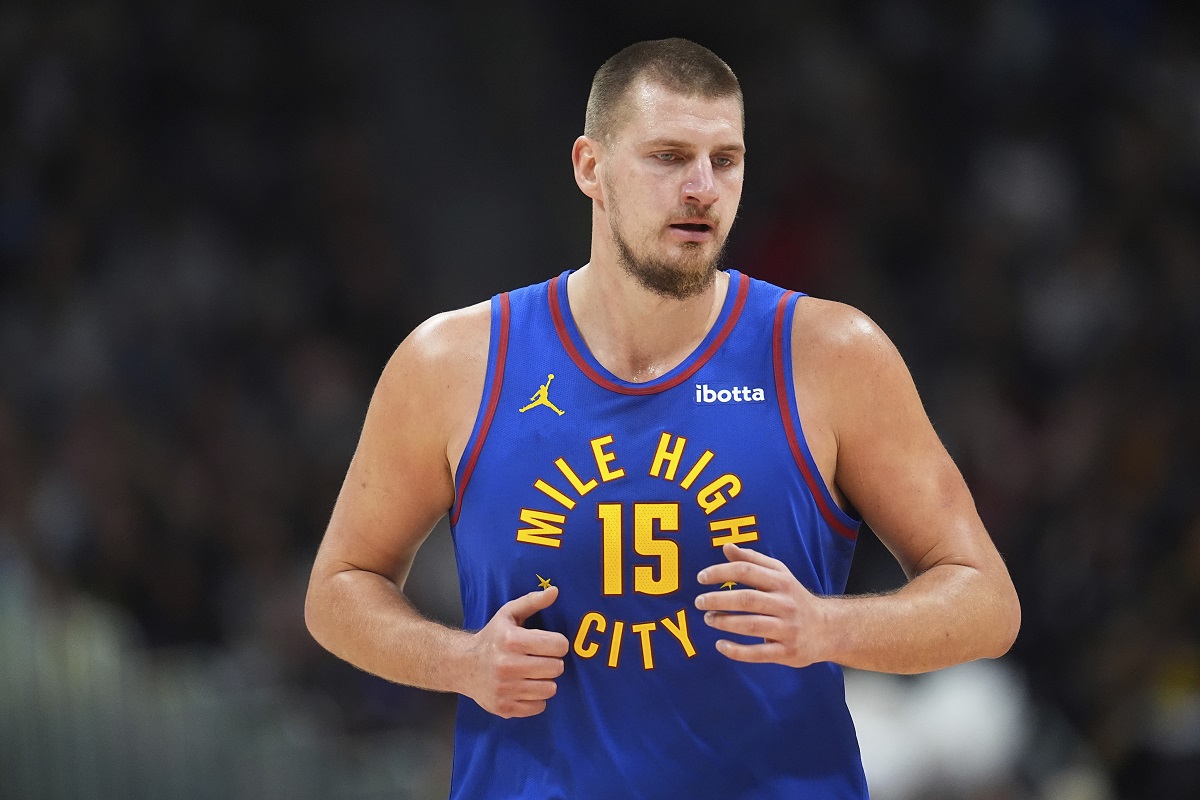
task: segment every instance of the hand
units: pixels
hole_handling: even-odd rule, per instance
[[[564,671],[563,657],[568,653],[568,642],[565,636],[557,632],[524,628],[523,624],[532,615],[550,606],[557,598],[558,588],[553,586],[544,590],[536,590],[503,605],[483,629],[474,634],[471,650],[475,662],[466,694],[487,711],[505,718],[534,716],[545,710],[547,700],[556,693],[557,686],[554,680]]]
[[[775,663],[801,668],[825,659],[820,654],[823,631],[822,599],[815,596],[798,581],[783,562],[754,551],[726,543],[722,551],[729,562],[706,567],[697,575],[701,584],[722,584],[731,581],[753,588],[721,590],[700,594],[694,602],[697,608],[705,611],[704,622],[714,629],[764,639],[763,644],[744,644],[722,639],[716,642],[717,650],[731,659],[744,662]]]

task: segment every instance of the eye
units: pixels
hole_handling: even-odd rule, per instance
[[[729,167],[735,163],[732,158],[720,156],[713,159],[713,163],[720,168]]]
[[[654,157],[661,162],[668,163],[672,162],[678,159],[677,154],[666,152],[654,154]]]

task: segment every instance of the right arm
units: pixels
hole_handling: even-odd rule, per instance
[[[314,638],[332,653],[362,669],[392,681],[431,690],[456,692],[474,698],[483,708],[505,717],[538,714],[556,690],[554,680],[562,671],[568,642],[561,634],[522,628],[525,619],[555,601],[557,589],[529,593],[504,605],[481,631],[469,632],[445,626],[421,616],[402,591],[417,550],[454,499],[453,471],[472,425],[483,392],[490,322],[487,303],[427,320],[403,342],[385,367],[369,406],[357,450],[351,462],[313,568],[305,606],[306,623]]]

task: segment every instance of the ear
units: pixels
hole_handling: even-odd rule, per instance
[[[598,173],[599,163],[602,153],[602,145],[597,141],[585,136],[580,136],[575,140],[572,150],[572,159],[575,180],[581,191],[587,196],[597,201],[602,201],[601,184]]]

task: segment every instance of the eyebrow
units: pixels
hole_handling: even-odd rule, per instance
[[[646,144],[649,147],[665,147],[679,149],[693,149],[694,145],[686,141],[671,139],[661,138],[648,141]],[[713,149],[719,152],[729,152],[744,153],[745,149],[744,145],[737,143],[727,143],[719,146]]]

